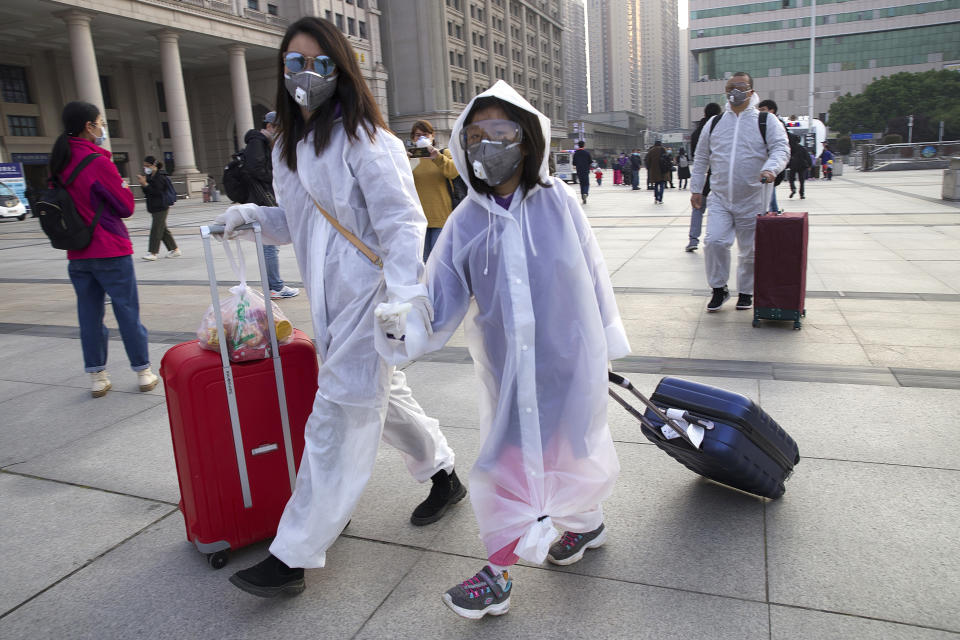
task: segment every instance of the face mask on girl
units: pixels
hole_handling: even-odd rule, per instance
[[[298,73],[284,73],[284,79],[285,87],[296,103],[310,111],[316,110],[330,99],[336,91],[337,75],[332,75],[326,77],[312,71],[306,70]]]
[[[101,147],[108,138],[108,134],[106,125],[104,124],[101,128],[101,135],[95,138],[94,142]]]
[[[523,160],[522,150],[519,142],[507,143],[499,141],[486,140],[470,147],[467,152],[468,159],[477,178],[484,181],[493,188],[511,179]]]
[[[433,144],[433,140],[428,136],[423,135],[417,138],[415,142],[415,146],[419,148],[425,148]]]

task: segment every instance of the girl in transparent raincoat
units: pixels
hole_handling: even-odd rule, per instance
[[[608,362],[630,352],[608,274],[593,231],[576,199],[562,182],[547,175],[549,120],[502,80],[470,102],[452,130],[451,151],[461,176],[468,176],[468,196],[450,217],[427,263],[427,280],[435,315],[419,345],[384,339],[404,324],[395,307],[384,305],[376,310],[381,323],[380,349],[393,349],[393,359],[412,358],[443,346],[463,321],[469,346],[481,384],[480,410],[483,444],[470,476],[471,500],[490,562],[479,573],[443,593],[443,601],[459,615],[474,619],[508,612],[512,583],[508,568],[521,558],[534,563],[571,564],[581,559],[586,549],[600,546],[606,540],[601,503],[610,495],[620,468],[606,419]]]

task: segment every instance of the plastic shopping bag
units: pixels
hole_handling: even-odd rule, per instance
[[[233,258],[228,241],[223,240],[231,265],[240,281],[238,285],[231,288],[229,296],[221,301],[220,308],[230,361],[237,362],[272,358],[266,303],[262,294],[246,285],[243,255],[237,240],[237,250],[240,257],[239,265]],[[220,349],[215,313],[212,303],[202,319],[197,335],[201,347],[215,351]],[[293,340],[293,326],[274,302],[270,301],[272,309],[278,344],[287,344]]]

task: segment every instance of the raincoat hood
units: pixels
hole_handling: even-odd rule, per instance
[[[450,144],[450,149],[454,162],[459,173],[463,177],[468,190],[468,197],[484,202],[487,198],[474,190],[469,177],[473,175],[472,167],[467,163],[465,151],[460,143],[460,133],[466,123],[466,119],[478,99],[491,97],[498,98],[537,116],[543,135],[545,144],[549,145],[551,127],[550,120],[535,108],[512,87],[503,80],[499,80],[487,90],[473,98],[458,118],[452,130]],[[540,181],[549,182],[548,162],[549,158],[548,150],[545,145],[539,169]],[[536,186],[525,194],[526,197],[538,190],[540,186]]]

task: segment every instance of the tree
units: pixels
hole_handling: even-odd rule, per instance
[[[899,128],[901,118],[906,123],[906,115],[914,115],[913,141],[936,141],[940,119],[945,123],[944,139],[960,139],[960,72],[945,70],[939,70],[916,73],[903,72],[874,80],[859,94],[853,95],[849,93],[839,98],[831,105],[829,117],[830,128],[840,133],[889,131],[902,134],[906,138],[906,126]],[[918,131],[918,123],[921,119],[926,124]]]

